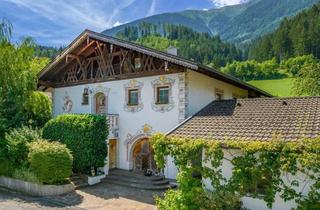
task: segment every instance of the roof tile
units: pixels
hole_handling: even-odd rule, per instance
[[[296,97],[294,98],[265,98],[243,99],[215,101],[204,108],[197,114],[174,130],[168,135],[184,136],[218,140],[227,139],[266,140],[270,140],[275,134],[280,136],[286,140],[295,140],[307,137],[315,137],[320,136],[320,97]]]

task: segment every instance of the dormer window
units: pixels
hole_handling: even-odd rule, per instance
[[[224,91],[220,89],[215,89],[215,100],[218,100],[219,101],[224,99]]]
[[[137,89],[129,89],[128,92],[128,106],[137,106],[139,103],[139,90]]]
[[[168,104],[169,102],[169,86],[159,86],[161,87],[157,87],[157,104]]]

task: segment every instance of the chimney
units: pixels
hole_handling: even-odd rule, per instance
[[[174,47],[170,45],[167,50],[167,53],[170,54],[177,56],[177,48]]]

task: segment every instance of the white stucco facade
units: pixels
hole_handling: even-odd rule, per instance
[[[117,161],[116,167],[122,169],[130,170],[132,167],[131,152],[134,145],[139,139],[150,136],[155,132],[161,132],[166,133],[175,127],[186,118],[200,110],[206,105],[215,99],[215,89],[219,89],[224,91],[224,99],[232,98],[233,93],[240,93],[244,96],[248,95],[246,91],[196,72],[188,71],[187,72],[137,78],[133,79],[119,80],[57,88],[53,89],[53,109],[54,115],[66,113],[95,113],[95,94],[102,93],[106,96],[106,113],[118,115]],[[170,83],[171,87],[170,105],[160,110],[155,103],[155,93],[154,88],[155,84],[161,84],[162,82],[166,84]],[[138,85],[141,93],[140,98],[139,108],[133,111],[126,107],[126,96],[127,92],[126,88],[133,84]],[[177,170],[169,156],[166,168],[164,172],[167,178],[176,179]],[[86,105],[82,105],[82,96],[84,89],[88,89],[89,93],[89,103]],[[67,106],[65,101],[69,101]]]
[[[187,74],[188,74],[188,83],[189,99],[188,112],[190,115],[194,115],[196,113],[211,102],[217,98],[215,94],[216,90],[223,92],[223,99],[232,99],[235,95],[245,99],[248,95],[247,91],[216,79],[212,78],[200,73],[193,71],[189,70]]]

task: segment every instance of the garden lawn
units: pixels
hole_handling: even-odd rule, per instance
[[[249,81],[248,83],[269,93],[273,95],[274,96],[285,97],[296,96],[293,92],[293,83],[294,79],[292,78],[287,78],[283,79],[265,80],[257,80]]]

